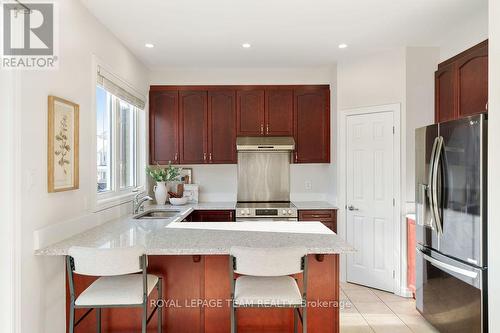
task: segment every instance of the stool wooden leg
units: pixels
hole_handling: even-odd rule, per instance
[[[158,308],[157,312],[158,320],[158,333],[162,333],[162,308],[164,305],[162,291],[162,278],[159,278],[158,285],[158,298],[159,302],[157,302],[157,306]]]
[[[100,333],[101,333],[101,308],[97,308],[95,309],[96,311],[96,316],[97,328],[97,332]]]

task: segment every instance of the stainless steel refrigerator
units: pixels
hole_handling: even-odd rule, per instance
[[[416,183],[417,221],[416,298],[417,310],[436,328],[441,332],[466,333],[487,332],[487,190],[487,114],[482,114],[462,119],[441,123],[421,128],[416,130]]]

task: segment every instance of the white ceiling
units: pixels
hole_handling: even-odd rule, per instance
[[[487,18],[488,0],[104,0],[82,0],[92,13],[107,27],[149,68],[196,67],[295,67],[325,66],[345,57],[382,48],[401,46],[439,46],[445,36],[449,36],[452,29],[471,16],[483,15]],[[156,47],[150,50],[144,47],[144,43],[153,43]],[[247,41],[253,46],[247,50],[240,46]],[[349,47],[343,50],[338,49],[339,43],[347,43]]]

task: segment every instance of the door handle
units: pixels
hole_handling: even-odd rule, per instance
[[[204,152],[203,157],[203,158],[205,162],[207,158],[207,154],[205,153]]]
[[[349,205],[348,208],[350,211],[358,211],[360,210],[352,205]]]
[[[212,161],[212,154],[210,151],[209,155],[209,159],[211,163]]]
[[[428,261],[432,264],[437,267],[442,268],[461,275],[466,276],[473,279],[477,278],[478,274],[477,272],[472,272],[468,270],[457,267],[450,264],[445,263],[435,259],[424,253],[419,249],[418,248],[419,251],[422,255],[424,259]]]
[[[264,134],[264,126],[265,125],[261,124],[261,134]]]
[[[437,229],[438,233],[443,234],[442,221],[439,210],[438,203],[438,197],[437,182],[439,167],[439,162],[444,142],[443,137],[437,137],[437,143],[435,155],[435,160],[433,164],[432,188],[431,192],[432,196],[432,208],[434,212],[435,222]]]
[[[267,124],[266,127],[266,133],[269,134],[269,124]]]
[[[179,160],[178,159],[178,154],[176,151],[174,158],[175,161]]]

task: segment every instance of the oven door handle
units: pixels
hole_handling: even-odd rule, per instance
[[[419,249],[418,250],[422,255],[424,259],[428,261],[435,266],[439,268],[445,269],[452,272],[465,276],[470,278],[475,279],[478,277],[478,273],[474,272],[454,266],[450,264],[445,263],[435,259],[426,254]]]

